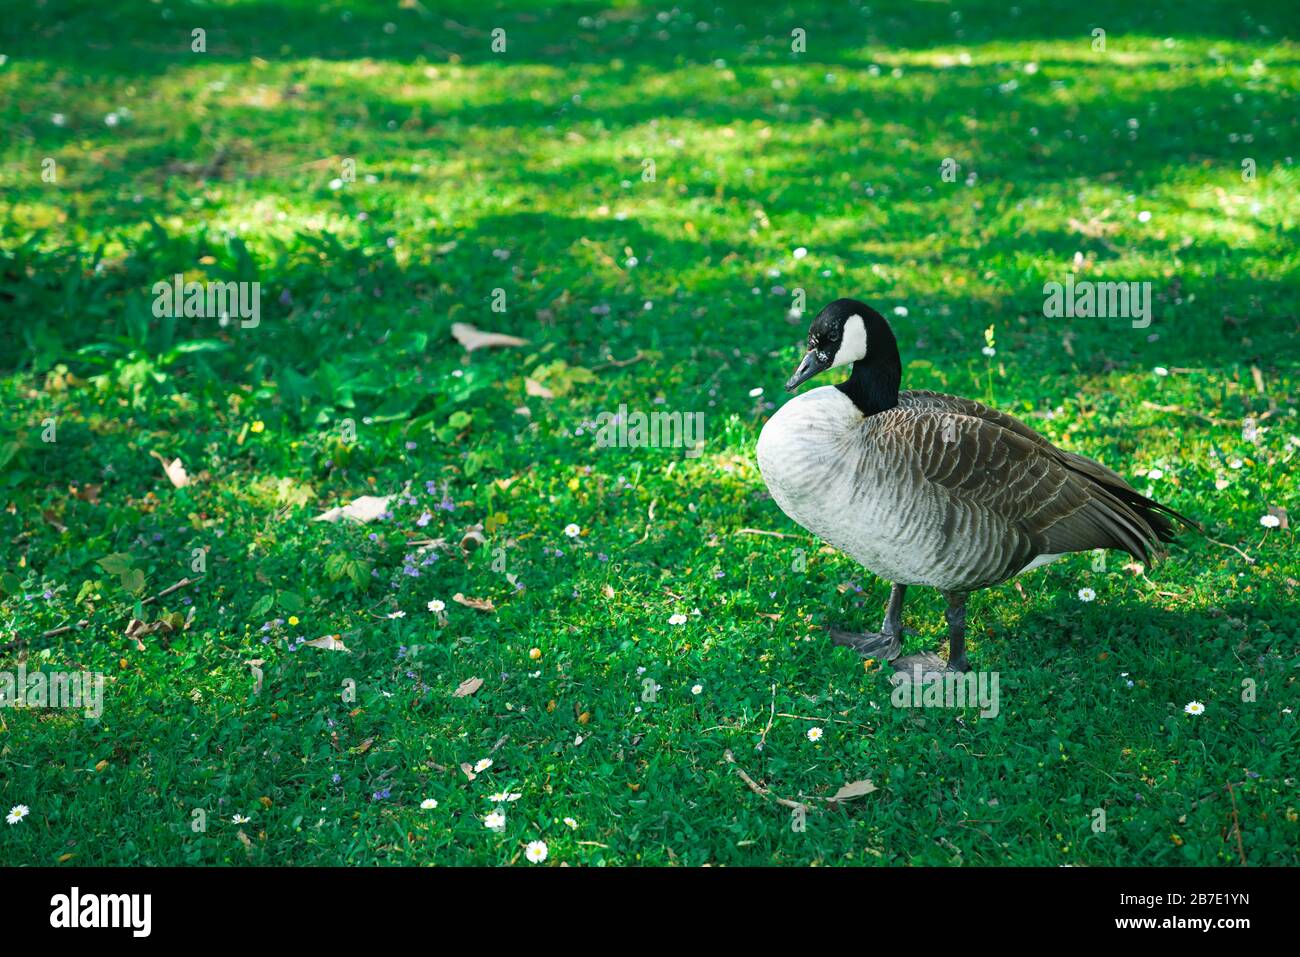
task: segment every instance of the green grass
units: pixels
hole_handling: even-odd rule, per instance
[[[86,669],[107,674],[104,714],[0,710],[0,809],[29,804],[27,820],[0,829],[0,853],[8,864],[522,864],[525,842],[545,839],[552,864],[1297,864],[1297,552],[1293,530],[1260,526],[1270,506],[1297,509],[1299,14],[1273,2],[1005,3],[706,4],[707,23],[626,3],[544,5],[250,2],[0,4],[0,396],[6,409],[0,443],[0,668]],[[989,400],[1070,449],[1097,457],[1207,527],[1145,576],[1080,554],[972,598],[971,660],[1001,677],[1001,714],[892,708],[887,674],[828,642],[825,626],[876,627],[889,586],[795,528],[766,496],[752,447],[798,357],[803,324],[786,321],[793,288],[806,289],[810,313],[837,296],[863,297],[892,319],[904,357],[905,384]],[[195,280],[261,280],[262,323],[255,329],[152,317],[150,287],[180,271]],[[1042,283],[1063,280],[1078,252],[1088,278],[1152,281],[1156,321],[1043,318]],[[590,421],[618,405],[705,413],[705,450],[597,448]],[[805,831],[733,773],[725,752],[775,796],[818,798],[865,777],[879,790],[831,811],[814,800]],[[414,501],[367,527],[310,522],[328,507],[409,484]],[[935,647],[943,635],[939,596],[912,589],[907,650]],[[449,336],[457,320],[528,338],[527,347],[466,353]],[[125,638],[125,620],[192,614],[182,631]],[[436,561],[403,575],[411,538],[445,538]],[[206,549],[203,580],[147,606],[135,604],[190,574],[194,548]],[[496,791],[519,792],[500,835],[482,826]],[[151,453],[181,458],[196,483],[173,489]],[[290,640],[342,633],[350,654],[290,646]],[[126,552],[144,583],[98,564]],[[464,530],[483,522],[486,544],[463,553]],[[491,756],[492,767],[471,782],[458,766]],[[491,614],[453,602],[455,593],[494,601]],[[189,52],[192,28],[207,30],[207,53]],[[794,27],[807,30],[807,53],[790,52]],[[961,164],[956,183],[939,178],[945,157]],[[526,394],[525,378],[542,380],[554,398]],[[490,52],[493,28],[507,30],[507,52]],[[450,695],[471,676],[484,679],[473,696]],[[352,158],[357,181],[331,188]],[[87,628],[41,637],[86,617]]]

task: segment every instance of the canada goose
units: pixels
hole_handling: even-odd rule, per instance
[[[1148,564],[1174,536],[1170,516],[1195,528],[1193,521],[1137,492],[1113,470],[1080,455],[1060,450],[1016,418],[971,400],[928,391],[900,391],[901,363],[895,337],[887,321],[873,308],[853,299],[838,299],[824,308],[810,325],[806,354],[785,386],[788,392],[825,370],[852,364],[850,378],[834,386],[813,389],[787,402],[764,426],[757,445],[758,466],[775,502],[790,519],[847,554],[893,586],[880,633],[853,634],[832,630],[834,642],[908,670],[921,663],[927,671],[945,667],[934,654],[899,659],[903,598],[908,585],[937,587],[947,600],[948,670],[968,670],[965,652],[966,599],[971,591],[998,584],[1070,552],[1117,548]]]

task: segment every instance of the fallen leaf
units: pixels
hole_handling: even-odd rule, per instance
[[[473,695],[484,684],[483,679],[476,677],[472,677],[460,683],[453,693],[452,697],[465,697]]]
[[[175,488],[181,488],[189,485],[191,481],[179,457],[169,461],[155,450],[149,453],[162,464],[165,474]]]
[[[491,599],[483,599],[468,597],[459,592],[452,596],[454,601],[470,608],[486,612],[495,612],[496,608]]]
[[[505,334],[481,331],[469,323],[454,323],[451,328],[452,336],[470,353],[480,348],[491,347],[507,347],[520,346],[528,344],[527,340]]]
[[[269,809],[273,806],[273,802],[271,798],[267,796],[263,796],[258,799],[259,802],[264,808]]]
[[[485,544],[487,540],[483,534],[483,527],[480,523],[467,528],[464,533],[460,542],[460,548],[465,551],[469,551],[476,548],[480,545]]]
[[[109,766],[109,762],[105,759],[100,761],[96,763],[95,768],[96,772],[102,772]]]
[[[473,766],[467,762],[465,762],[460,764],[460,768],[470,781],[476,780],[477,775],[473,770]]]
[[[353,500],[345,506],[332,508],[312,520],[336,523],[343,519],[363,524],[371,521],[388,511],[388,504],[394,496],[375,496],[363,495]]]
[[[308,641],[302,643],[306,646],[324,650],[350,652],[341,639],[339,635],[330,634]]]
[[[356,751],[359,754],[363,754],[367,752],[373,743],[375,737],[371,737],[364,739],[361,744],[357,746]]]
[[[1279,527],[1282,531],[1289,528],[1289,521],[1287,508],[1279,506],[1268,506],[1268,513],[1279,519],[1280,524]]]
[[[608,599],[613,599],[615,596],[615,591],[608,583],[603,586],[602,591],[603,595]]]
[[[864,796],[878,790],[871,780],[867,779],[850,783],[843,786],[828,800],[832,802],[845,801]]]
[[[554,398],[554,392],[532,378],[525,378],[525,391],[527,395],[537,397],[548,399]]]
[[[99,504],[99,500],[102,489],[102,485],[89,484],[79,486],[69,485],[69,491],[74,497],[93,505]]]

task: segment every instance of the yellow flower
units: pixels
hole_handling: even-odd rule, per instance
[[[299,620],[297,616],[291,616],[287,620],[289,625],[293,626],[297,626],[299,624]]]
[[[263,421],[257,420],[250,425],[250,430],[255,433],[261,433],[265,427]]]

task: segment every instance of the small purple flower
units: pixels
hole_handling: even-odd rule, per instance
[[[598,552],[597,555],[598,561],[607,563],[609,556],[602,552]]]
[[[427,526],[432,518],[432,514],[426,510],[422,512],[422,513],[416,522],[417,526],[422,527]]]
[[[378,537],[377,533],[371,532],[373,533],[369,533],[368,537],[370,541],[378,541]]]
[[[427,480],[425,483],[425,488],[426,494],[433,495],[436,491],[436,486],[435,482],[431,480]]]
[[[43,593],[42,597],[46,600],[52,599],[54,594],[52,591],[47,589]]]
[[[407,441],[405,444],[405,448],[408,450],[413,450],[417,448],[417,444],[413,441]]]
[[[373,799],[377,801],[388,799],[391,795],[391,790],[386,788],[381,790],[374,792]]]
[[[280,306],[288,307],[292,305],[293,299],[290,290],[286,289],[283,290],[278,299]]]
[[[341,775],[337,773],[332,775],[332,783],[337,784],[341,783]]]
[[[394,517],[393,512],[389,511],[385,511],[379,515],[379,520],[390,520]]]

